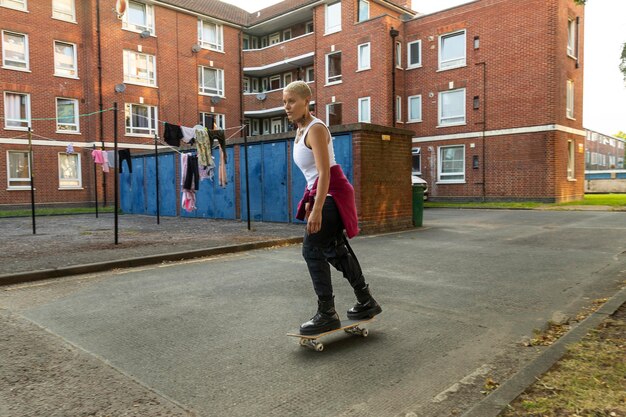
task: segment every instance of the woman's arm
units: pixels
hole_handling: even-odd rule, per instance
[[[317,182],[317,186],[316,199],[307,221],[307,232],[310,234],[318,232],[321,228],[322,216],[322,211],[329,187],[330,177],[330,158],[328,150],[329,137],[327,129],[322,124],[316,124],[310,128],[306,138],[306,144],[311,147],[313,152],[316,166],[319,176]]]

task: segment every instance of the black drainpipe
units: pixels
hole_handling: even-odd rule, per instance
[[[396,106],[395,80],[396,70],[395,72],[396,63],[396,59],[395,52],[396,54],[395,38],[399,35],[399,31],[392,27],[390,31],[390,35],[392,40],[391,57],[392,57],[391,62],[392,89],[392,126],[396,128],[396,121],[397,117],[396,112],[397,111]]]

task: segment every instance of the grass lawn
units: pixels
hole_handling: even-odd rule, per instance
[[[607,206],[619,209],[626,209],[626,194],[586,194],[583,200],[574,201],[565,203],[551,204],[532,202],[469,202],[465,203],[453,202],[434,202],[426,201],[423,205],[427,208],[480,208],[525,209],[548,208],[554,208],[572,206]]]
[[[74,208],[35,208],[35,216],[59,215],[72,214],[84,214],[95,213],[95,208],[78,207]],[[9,217],[26,217],[31,216],[31,209],[21,209],[19,210],[0,210],[0,218]],[[110,207],[98,208],[99,213],[113,213],[113,207],[109,206]]]

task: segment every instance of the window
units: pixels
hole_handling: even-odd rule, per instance
[[[305,34],[312,33],[314,30],[314,26],[312,21],[308,22],[307,21],[305,28]]]
[[[251,89],[250,88],[250,79],[247,77],[243,77],[242,80],[243,88],[243,92],[246,93],[250,93]]]
[[[59,189],[73,189],[82,187],[81,172],[80,159],[80,155],[76,153],[66,154],[68,153],[58,153],[59,179]]]
[[[422,99],[421,95],[416,95],[408,97],[408,122],[422,122]]]
[[[79,133],[79,109],[78,100],[74,99],[60,98],[56,98],[56,129],[57,133]]]
[[[396,42],[396,49],[395,53],[396,65],[397,68],[402,68],[402,46],[401,42]]]
[[[337,52],[326,55],[326,84],[338,83],[342,81],[341,58],[341,52]]]
[[[252,92],[258,92],[259,90],[259,82],[258,78],[252,78],[251,81],[252,84],[251,85]]]
[[[259,133],[259,120],[257,119],[252,119],[252,135],[258,135]]]
[[[421,175],[421,148],[415,148],[413,149],[412,150],[412,175]]]
[[[439,94],[439,120],[438,122],[439,126],[445,126],[465,124],[466,120],[465,113],[465,99],[466,89],[459,89],[457,90],[441,92]]]
[[[28,94],[4,92],[4,105],[5,109],[4,113],[5,121],[5,129],[22,130],[27,130],[30,125],[30,95]]]
[[[277,90],[281,88],[281,87],[280,83],[281,79],[280,75],[278,75],[270,77],[269,84],[270,90]]]
[[[569,180],[575,179],[575,143],[573,140],[569,140],[568,143],[568,155],[567,172],[567,176]]]
[[[336,32],[341,31],[341,1],[326,5],[325,24],[325,33],[328,34]]]
[[[342,125],[342,103],[331,103],[326,106],[327,114],[326,123],[328,126],[335,125]]]
[[[566,116],[571,119],[574,119],[574,82],[571,80],[567,80],[566,103]]]
[[[125,29],[137,32],[149,31],[151,35],[155,35],[154,24],[154,9],[152,5],[130,0],[127,9],[122,19],[122,27]]]
[[[416,68],[422,66],[421,59],[421,40],[417,40],[419,41],[414,41],[407,44],[407,62],[408,68]]]
[[[358,22],[361,22],[369,19],[369,1],[365,0],[359,0],[358,3]]]
[[[156,86],[156,60],[155,56],[132,51],[128,50],[124,50],[123,56],[124,74],[124,82],[149,86]]]
[[[200,66],[199,69],[199,93],[202,94],[224,96],[224,72],[220,69],[216,69]]]
[[[270,132],[270,120],[268,119],[263,119],[263,134],[269,134]]]
[[[8,161],[7,165],[8,175],[8,187],[9,189],[13,188],[22,189],[30,186],[30,161],[29,152],[25,151],[7,151],[7,157]]]
[[[366,43],[364,44],[358,45],[358,66],[357,71],[366,70],[371,68],[370,59],[371,43]]]
[[[0,0],[0,6],[1,6],[18,10],[22,10],[26,11],[27,7],[26,0]]]
[[[280,133],[283,131],[283,122],[281,118],[272,118],[271,121],[271,130],[272,128],[271,134]]]
[[[460,67],[466,65],[466,30],[440,36],[439,41],[439,70],[450,69]]]
[[[208,129],[215,129],[215,128],[219,129],[224,130],[226,126],[225,121],[225,115],[223,114],[201,112],[199,116],[199,120],[200,124]]]
[[[396,122],[401,122],[402,120],[402,108],[401,103],[402,105],[402,100],[401,96],[396,96],[396,105],[395,103],[396,111]]]
[[[157,110],[155,106],[126,103],[125,108],[126,135],[133,136],[153,136],[157,132],[156,128],[157,124]]]
[[[55,70],[54,75],[59,76],[76,78],[78,77],[77,68],[77,58],[76,45],[71,43],[56,41],[54,43],[54,56]]]
[[[211,50],[220,51],[224,51],[223,38],[223,29],[222,25],[202,20],[199,20],[198,25],[198,42],[203,48],[207,48]]]
[[[292,74],[291,73],[287,73],[283,75],[283,86],[286,86],[292,82],[293,78]]]
[[[280,42],[280,33],[277,32],[269,35],[269,44],[272,45],[276,44]]]
[[[315,80],[314,73],[314,67],[307,67],[306,70],[306,81],[308,82],[312,82]]]
[[[443,182],[450,182],[457,183],[465,181],[465,145],[456,145],[454,146],[443,146],[439,148],[438,169],[438,181]]]
[[[283,31],[283,41],[286,41],[291,39],[292,37],[292,33],[291,29],[287,29]]]
[[[242,50],[246,50],[250,49],[250,39],[248,35],[243,35],[242,40]]]
[[[358,122],[371,123],[370,99],[371,97],[358,98]]]
[[[568,32],[567,53],[568,55],[576,59],[576,40],[577,36],[576,25],[576,19],[568,20]]]
[[[29,69],[28,35],[3,31],[2,34],[2,47],[3,67],[12,69],[25,70]]]
[[[53,14],[52,15],[53,18],[67,21],[72,22],[76,22],[75,9],[75,0],[53,0],[52,3]]]

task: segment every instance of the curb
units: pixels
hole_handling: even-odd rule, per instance
[[[152,255],[141,257],[123,259],[64,267],[42,270],[22,272],[21,273],[0,275],[0,286],[16,284],[96,272],[100,272],[115,269],[136,267],[161,263],[167,261],[171,262],[247,251],[278,246],[284,246],[301,243],[303,239],[302,237],[294,237],[279,239],[202,249],[164,254]]]
[[[578,342],[584,338],[589,331],[595,328],[616,311],[622,304],[626,303],[626,288],[623,288],[612,297],[596,311],[563,336],[539,356],[519,371],[494,391],[460,417],[496,417],[513,401],[529,387],[536,382],[536,378],[548,371],[565,353],[568,345]]]

